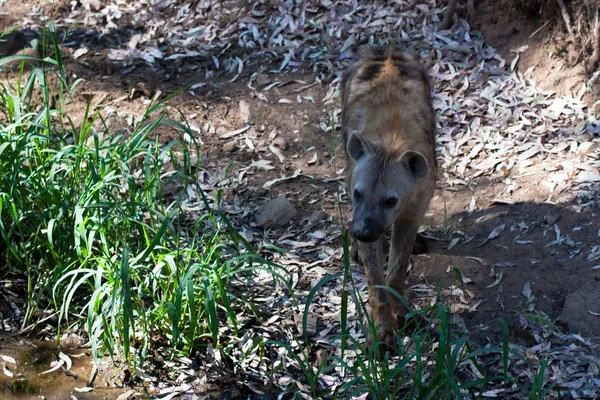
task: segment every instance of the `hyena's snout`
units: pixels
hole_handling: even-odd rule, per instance
[[[351,232],[354,237],[358,240],[364,242],[373,242],[377,240],[382,236],[384,232],[383,225],[380,221],[373,217],[359,218],[358,219],[355,217],[352,225]]]

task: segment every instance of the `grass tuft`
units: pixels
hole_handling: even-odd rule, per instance
[[[0,208],[1,251],[10,276],[25,276],[27,280],[27,307],[23,323],[23,329],[33,330],[38,322],[34,317],[36,310],[54,308],[60,326],[67,330],[85,328],[90,338],[95,359],[108,354],[142,367],[154,338],[160,342],[167,338],[173,349],[188,354],[195,348],[212,346],[226,348],[239,332],[239,314],[252,313],[251,299],[238,294],[243,278],[261,270],[286,283],[285,271],[257,256],[247,241],[235,231],[219,207],[220,194],[213,198],[203,193],[197,179],[198,169],[192,165],[192,158],[200,159],[200,149],[183,117],[183,124],[169,119],[166,107],[171,96],[163,100],[153,99],[130,135],[118,135],[108,130],[100,112],[93,112],[88,101],[80,127],[64,111],[79,81],[68,83],[54,27],[51,23],[43,32],[43,58],[16,55],[0,60],[0,65],[19,67],[7,70],[0,97]],[[180,138],[167,144],[158,142],[158,131],[174,130]],[[166,184],[179,185],[178,196],[164,196]],[[184,211],[194,206],[197,218],[193,219]]]

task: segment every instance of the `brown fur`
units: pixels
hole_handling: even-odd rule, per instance
[[[402,53],[391,47],[384,49],[363,46],[359,51],[359,60],[346,70],[342,79],[342,122],[345,141],[348,139],[348,134],[354,130],[362,132],[365,137],[380,146],[383,151],[399,156],[404,149],[413,149],[430,156],[428,160],[432,166],[437,166],[435,155],[435,117],[432,107],[429,80],[425,69],[415,57]],[[400,125],[400,130],[396,129]]]
[[[397,297],[382,289],[372,289],[372,285],[387,285],[403,296],[409,257],[414,245],[417,232],[434,190],[437,171],[437,163],[435,155],[435,116],[431,103],[430,85],[426,71],[417,58],[391,47],[383,49],[364,47],[359,50],[359,59],[346,70],[342,78],[342,120],[344,137],[347,144],[350,193],[354,203],[352,231],[358,239],[359,256],[364,267],[369,287],[369,300],[372,317],[376,325],[381,325],[378,331],[378,339],[391,345],[394,336],[391,326],[401,324],[407,311]],[[390,253],[390,264],[386,277],[383,270],[382,235],[389,230],[393,231]],[[396,205],[392,209],[385,203],[386,198]],[[362,209],[360,202],[368,202]]]

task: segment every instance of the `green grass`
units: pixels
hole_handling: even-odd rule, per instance
[[[58,315],[58,338],[61,331],[84,329],[89,337],[95,359],[108,355],[143,369],[150,350],[169,347],[172,354],[187,354],[215,347],[248,375],[277,387],[272,376],[286,372],[285,365],[274,357],[282,350],[296,365],[289,371],[295,382],[282,390],[299,399],[301,391],[313,398],[347,398],[364,395],[372,399],[399,398],[430,399],[475,397],[490,385],[515,383],[508,375],[509,354],[508,331],[503,324],[504,341],[501,346],[475,349],[467,336],[453,333],[448,310],[438,301],[427,309],[411,311],[408,320],[413,329],[409,339],[398,344],[395,359],[378,343],[367,349],[352,336],[350,305],[354,305],[363,335],[372,335],[375,329],[351,275],[347,231],[343,233],[344,271],[324,278],[312,288],[305,303],[304,326],[318,290],[331,282],[342,281],[340,327],[328,357],[315,364],[312,344],[306,333],[270,339],[253,333],[239,321],[261,318],[243,279],[265,271],[286,288],[294,307],[298,307],[286,270],[263,259],[231,225],[222,211],[220,189],[213,198],[202,192],[197,177],[199,172],[192,159],[200,159],[201,150],[181,113],[177,121],[169,118],[166,107],[172,96],[160,101],[153,98],[144,114],[130,134],[118,135],[110,131],[101,114],[88,103],[80,126],[64,111],[80,81],[68,82],[53,24],[43,31],[39,58],[19,55],[0,59],[0,67],[10,66],[0,92],[0,257],[3,279],[26,279],[27,297],[22,329],[34,333],[43,321],[35,316],[38,309]],[[544,385],[544,363],[540,364],[531,387],[525,388],[532,399],[547,395],[553,387]],[[502,360],[504,374],[490,375],[480,364],[479,357],[492,355]],[[174,130],[181,139],[164,144],[157,141],[158,132]],[[322,383],[322,376],[336,373],[345,379],[332,388]],[[268,368],[258,368],[246,362],[256,356],[270,362]],[[163,193],[166,184],[179,184],[178,196],[168,196]],[[481,373],[479,379],[464,375],[462,368],[467,365]],[[416,327],[415,318],[426,318],[430,323]],[[332,118],[332,135],[335,139],[335,112]],[[186,211],[194,200],[195,214]],[[197,193],[197,199],[190,198],[188,193]],[[247,343],[240,351],[239,342]]]
[[[0,63],[20,62],[19,69],[3,85],[0,95],[0,110],[3,114],[0,135],[0,231],[8,276],[25,276],[27,280],[27,306],[23,326],[32,329],[34,311],[54,306],[62,329],[80,328],[82,312],[88,316],[83,320],[96,357],[107,352],[143,364],[152,337],[167,338],[172,348],[188,353],[197,346],[225,346],[238,332],[238,313],[251,313],[251,304],[235,290],[231,283],[258,269],[265,269],[283,279],[281,268],[270,265],[256,255],[251,247],[231,226],[219,209],[220,192],[213,200],[201,191],[196,178],[198,172],[191,162],[193,151],[198,159],[200,150],[195,142],[190,146],[182,139],[163,145],[156,138],[156,131],[170,129],[182,136],[194,138],[186,123],[169,120],[165,109],[169,98],[162,101],[153,100],[130,135],[99,134],[98,129],[108,130],[100,113],[93,113],[88,103],[80,127],[63,111],[78,82],[67,83],[54,29],[50,23],[42,42],[52,43],[55,57],[42,60],[18,56],[3,59]],[[188,189],[196,192],[202,200],[202,212],[196,220],[190,219],[182,210],[189,203]],[[163,187],[168,183],[181,185],[180,195],[173,198],[163,197]],[[176,167],[167,173],[164,166],[169,161]]]

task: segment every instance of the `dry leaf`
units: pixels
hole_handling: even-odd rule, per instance
[[[282,162],[286,159],[278,148],[272,145],[269,145],[269,149],[272,153],[276,155],[280,162]]]
[[[482,243],[474,247],[480,247],[482,246],[490,240],[491,240],[497,237],[503,232],[505,228],[505,224],[501,224],[494,229]]]

